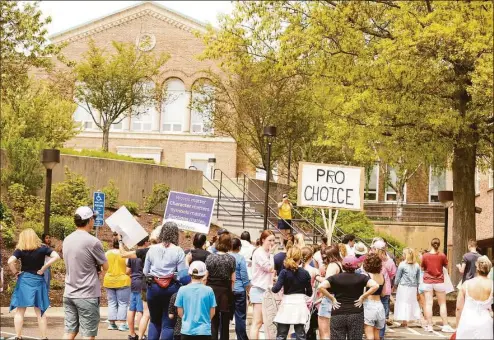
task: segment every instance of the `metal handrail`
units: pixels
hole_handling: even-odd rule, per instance
[[[310,220],[305,217],[294,207],[292,207],[292,211],[299,215],[304,220],[314,229],[323,236],[325,234],[325,230],[314,223],[311,223]],[[237,173],[240,174],[244,177],[244,183],[246,178],[250,181],[252,180],[244,173],[242,172]],[[265,192],[263,188],[260,187],[257,183],[252,181],[252,182],[256,187]],[[270,196],[267,197],[277,205],[278,203],[275,199]],[[238,176],[237,179],[238,181]]]
[[[234,181],[220,169],[215,169],[213,172],[213,178],[217,177],[216,176],[216,171],[220,171],[220,187],[221,189],[221,185],[223,176],[236,186],[238,189],[242,191],[243,195],[243,201],[245,201],[245,180],[244,183],[244,187],[242,188]],[[284,222],[288,222],[286,220],[282,218],[276,213],[274,209],[270,208],[268,203],[268,208],[272,213],[278,220],[283,220]],[[302,229],[302,232],[300,228],[296,228],[292,225],[294,224],[286,224],[290,226],[291,229],[298,233],[302,233],[306,236],[309,237],[308,236]],[[253,194],[250,194],[256,199],[255,202],[264,203],[264,201],[259,199],[258,197]],[[301,220],[307,222],[312,225],[308,220],[299,213],[299,214],[302,218]],[[244,176],[246,176],[245,173]],[[277,226],[276,229],[278,229]]]

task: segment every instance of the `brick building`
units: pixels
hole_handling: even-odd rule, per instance
[[[135,43],[141,50],[170,54],[170,59],[165,63],[161,78],[149,81],[149,86],[163,85],[171,99],[148,108],[147,113],[138,117],[126,118],[120,123],[112,125],[109,141],[109,151],[130,156],[153,159],[157,162],[173,167],[186,168],[193,166],[209,174],[211,167],[207,160],[215,157],[217,166],[234,178],[237,172],[237,147],[235,141],[229,137],[221,136],[210,127],[207,118],[190,108],[191,98],[195,95],[193,89],[196,82],[205,78],[205,70],[217,70],[211,61],[198,61],[197,56],[205,49],[202,41],[194,32],[205,32],[205,24],[152,2],[143,2],[103,17],[53,35],[49,39],[55,44],[67,43],[62,52],[67,59],[74,61],[80,60],[87,49],[89,40],[93,40],[97,46],[112,50],[112,41]],[[79,149],[100,149],[102,142],[102,133],[96,127],[91,116],[80,106],[74,114],[74,119],[82,124],[83,130],[77,137],[67,142],[65,146]],[[57,68],[64,69],[64,65],[55,60]]]

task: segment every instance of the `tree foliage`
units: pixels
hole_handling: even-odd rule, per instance
[[[25,82],[29,69],[34,68],[48,68],[52,65],[49,57],[58,55],[61,47],[47,44],[47,32],[46,25],[51,22],[51,18],[41,19],[42,12],[38,9],[38,1],[32,2],[27,2],[0,0],[0,47],[1,69],[1,95],[3,96],[10,91],[14,91]]]
[[[261,61],[271,61],[274,69],[282,69],[286,74],[301,75],[309,79],[314,90],[312,100],[325,110],[329,145],[343,145],[352,150],[355,160],[378,160],[411,171],[421,164],[443,166],[449,163],[453,169],[454,203],[454,260],[458,261],[465,249],[464,239],[475,238],[475,205],[474,182],[475,167],[492,158],[494,119],[492,114],[493,94],[493,4],[487,1],[469,2],[408,1],[361,1],[286,1],[238,2],[231,17],[224,17],[219,31],[209,30],[209,44],[225,57],[225,65],[240,64],[245,60],[234,59],[238,50],[246,51],[248,56]]]
[[[154,104],[156,95],[160,92],[159,88],[149,88],[147,81],[159,75],[160,70],[170,56],[163,54],[157,56],[150,52],[140,52],[134,44],[114,42],[112,44],[114,51],[109,52],[103,48],[97,47],[94,41],[90,41],[89,47],[84,56],[83,60],[76,64],[74,69],[77,82],[75,90],[75,96],[80,106],[90,114],[97,127],[103,132],[103,141],[102,145],[103,151],[108,151],[108,138],[111,125],[120,123],[125,117],[137,116],[146,112],[148,106]]]

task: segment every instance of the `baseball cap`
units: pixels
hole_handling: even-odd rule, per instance
[[[287,194],[283,194],[282,197],[283,198],[288,198],[288,195]]]
[[[386,247],[386,243],[382,240],[378,240],[375,242],[374,243],[372,247],[375,249],[380,250],[384,250]]]
[[[205,276],[207,272],[206,265],[201,261],[195,261],[190,264],[188,272],[189,275],[200,276]]]
[[[93,211],[90,207],[86,206],[82,206],[76,209],[75,215],[79,215],[82,220],[86,220],[93,217],[97,216],[97,213]]]
[[[360,263],[360,261],[354,256],[346,256],[343,260],[342,262],[343,266],[344,266],[357,269],[359,267]]]

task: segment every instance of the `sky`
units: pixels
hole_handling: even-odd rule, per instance
[[[102,17],[122,9],[141,2],[142,1],[75,1],[41,1],[39,6],[44,16],[51,16],[52,22],[47,26],[49,35],[66,30],[73,27],[94,19]],[[214,25],[217,23],[217,15],[221,13],[229,14],[233,7],[231,1],[155,1],[171,9],[203,22],[208,22]]]

